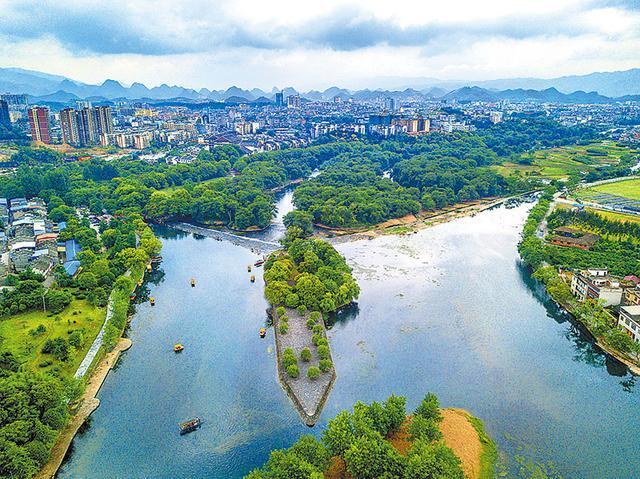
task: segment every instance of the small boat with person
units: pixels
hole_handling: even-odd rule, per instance
[[[265,338],[266,336],[266,328],[261,328],[259,333],[261,338]]]
[[[179,424],[180,430],[180,434],[183,435],[194,431],[200,428],[201,426],[201,421],[200,419],[196,417],[196,418],[190,420]]]
[[[261,267],[265,262],[264,258],[259,260],[254,263],[255,268],[256,267]]]
[[[155,299],[154,297],[150,297],[149,300],[151,306],[154,306],[155,304]]]
[[[196,282],[195,278],[191,278],[190,282],[191,286],[191,287],[195,287],[196,283]]]
[[[253,275],[251,275],[250,280],[253,284],[255,281],[255,276]]]
[[[173,348],[174,352],[177,353],[181,352],[184,350],[184,346],[182,344],[178,343],[176,343]]]

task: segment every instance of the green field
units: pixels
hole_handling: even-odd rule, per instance
[[[603,193],[617,196],[635,200],[640,200],[640,178],[598,185],[581,191],[581,196],[586,196],[593,192]]]
[[[576,145],[536,151],[532,153],[522,155],[523,162],[517,163],[508,162],[494,167],[501,174],[507,176],[515,175],[522,176],[536,176],[553,179],[564,179],[571,175],[599,168],[605,165],[617,164],[622,156],[628,154],[638,154],[638,150],[632,150],[618,145],[611,141],[602,141],[602,142],[585,145]]]
[[[591,211],[609,220],[627,222],[640,223],[640,216],[626,214],[614,212],[599,210],[587,208],[587,210]]]
[[[63,312],[51,316],[41,311],[35,311],[16,315],[0,320],[0,351],[11,351],[23,365],[34,371],[48,371],[59,370],[64,377],[71,377],[75,372],[101,327],[105,317],[105,309],[96,307],[84,300],[74,300]],[[49,354],[44,354],[40,351],[47,339],[54,339],[60,337],[67,339],[74,330],[81,330],[84,339],[77,351],[72,351],[68,360],[63,362],[58,360]],[[47,330],[39,334],[34,333],[40,324]]]

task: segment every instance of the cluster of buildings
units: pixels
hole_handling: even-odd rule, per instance
[[[0,95],[0,122],[19,125],[29,132],[34,140],[46,143],[66,143],[76,146],[98,145],[143,150],[153,146],[167,145],[172,149],[197,145],[210,148],[222,144],[232,144],[247,152],[259,152],[306,145],[310,142],[327,135],[348,137],[369,135],[387,137],[404,134],[423,135],[435,132],[473,131],[479,124],[496,124],[514,117],[543,116],[556,120],[565,125],[590,124],[606,132],[611,138],[629,143],[640,142],[640,127],[632,122],[620,123],[621,118],[640,118],[640,105],[631,101],[606,104],[566,104],[536,101],[490,100],[464,101],[446,97],[435,99],[408,92],[375,92],[353,97],[342,92],[330,99],[317,95],[302,96],[293,90],[276,91],[270,98],[262,97],[251,101],[235,95],[224,101],[201,101],[105,100],[95,107],[85,101],[78,101],[75,108],[65,108],[59,112],[51,111],[45,106],[30,106],[26,95]]]
[[[617,322],[636,342],[640,342],[640,278],[633,275],[629,275],[622,278],[610,275],[607,269],[592,269],[577,271],[572,274],[570,286],[572,293],[578,301],[593,300],[598,300],[606,307],[613,307],[617,312]]]
[[[62,263],[66,271],[72,276],[76,274],[80,266],[80,262],[76,257],[80,249],[78,243],[73,239],[62,243],[58,242],[59,232],[65,228],[65,223],[56,224],[48,218],[46,205],[44,201],[38,198],[27,199],[23,198],[16,198],[8,199],[0,198],[0,218],[4,227],[0,234],[0,278],[4,278],[10,273],[20,273],[28,269],[46,276],[50,275],[55,267]]]
[[[64,108],[59,113],[59,117],[62,136],[62,140],[64,143],[76,146],[86,146],[100,144],[107,146],[109,143],[109,137],[113,132],[113,123],[111,111],[111,107],[107,106],[86,106],[81,109]]]

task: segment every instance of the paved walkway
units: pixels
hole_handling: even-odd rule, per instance
[[[131,340],[127,338],[121,338],[115,348],[105,356],[96,369],[89,380],[84,393],[81,399],[81,404],[79,408],[65,427],[59,434],[56,442],[51,451],[49,460],[34,478],[38,479],[53,479],[55,476],[62,462],[73,439],[80,428],[95,409],[99,406],[100,402],[97,395],[108,374],[115,364],[121,352],[130,348],[132,344]]]

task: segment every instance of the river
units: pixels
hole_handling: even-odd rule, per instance
[[[503,206],[410,235],[339,244],[363,289],[357,305],[341,313],[329,334],[338,377],[319,424],[311,430],[304,426],[277,381],[272,330],[263,341],[257,335],[266,318],[260,268],[255,285],[249,282],[246,266],[258,257],[242,246],[165,229],[157,230],[164,243],[162,268],[145,283],[157,304],[139,303],[128,334],[134,344],[107,379],[99,395],[101,405],[82,434],[75,438],[71,455],[60,471],[60,478],[239,478],[266,460],[270,449],[289,446],[302,433],[320,434],[328,418],[357,401],[382,400],[392,393],[404,395],[412,409],[428,390],[437,393],[443,406],[464,407],[482,419],[501,450],[502,462],[513,478],[517,475],[519,456],[537,463],[552,463],[565,478],[632,478],[640,468],[640,410],[635,380],[620,364],[598,351],[555,305],[519,262],[516,247],[522,225],[531,205]],[[194,416],[203,418],[203,427],[196,433],[180,437],[176,423]],[[182,342],[186,349],[179,355],[172,353],[173,342]],[[191,275],[198,279],[196,288],[188,286]],[[265,233],[267,240],[277,237],[272,230]]]

